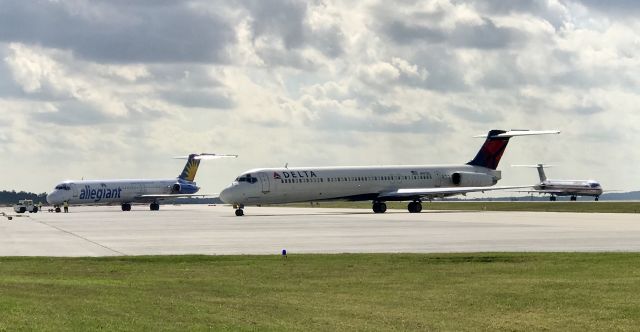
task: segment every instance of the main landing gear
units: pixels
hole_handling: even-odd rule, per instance
[[[387,207],[385,203],[383,202],[373,202],[372,208],[374,213],[385,213],[387,209]]]
[[[554,195],[550,196],[550,201],[556,201],[557,197],[556,199],[556,196],[552,196]]]
[[[153,211],[158,211],[160,207],[161,206],[157,203],[151,203],[150,206],[150,210]]]
[[[420,201],[415,201],[409,203],[407,208],[410,213],[420,213],[422,210],[422,205]]]
[[[599,196],[595,196],[595,201],[599,201]]]
[[[422,210],[422,205],[420,201],[413,201],[408,204],[407,208],[410,213],[420,213]],[[382,202],[375,202],[374,200],[372,207],[373,212],[376,213],[385,213],[387,209],[386,203]]]
[[[131,204],[127,203],[123,203],[121,206],[122,211],[130,211],[131,209]]]
[[[577,196],[571,196],[570,199],[572,201],[576,201],[577,200]]]

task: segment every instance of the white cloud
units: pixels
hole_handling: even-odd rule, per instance
[[[5,10],[0,13],[0,114],[5,120],[0,126],[0,152],[26,161],[5,166],[12,177],[2,181],[9,188],[45,191],[62,177],[142,177],[173,176],[183,166],[166,158],[173,155],[209,151],[241,154],[239,160],[202,165],[199,183],[209,192],[215,192],[246,168],[284,165],[403,164],[465,162],[473,157],[481,142],[469,137],[494,128],[562,129],[561,137],[514,140],[502,163],[558,162],[562,167],[554,170],[554,177],[598,177],[608,188],[638,189],[640,177],[636,170],[640,157],[632,148],[640,143],[637,88],[640,68],[640,26],[630,13],[638,13],[633,2],[614,2],[609,9],[592,1],[455,1],[445,0],[392,2],[374,1],[349,2],[334,0],[305,2],[279,1],[145,1],[136,3],[101,1],[47,2],[40,7],[32,3],[0,1]],[[505,184],[529,183],[536,177],[504,167]],[[51,171],[42,172],[43,163]]]

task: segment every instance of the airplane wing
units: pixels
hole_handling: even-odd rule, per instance
[[[550,189],[538,190],[532,189],[534,190],[513,191],[514,192],[530,193],[549,194],[558,195],[575,193],[576,191],[580,191],[579,189],[575,190],[571,190],[567,189],[568,190]],[[617,191],[605,190],[604,189],[603,193],[615,192]]]
[[[531,193],[550,194],[561,194],[566,192],[568,191],[562,190],[537,190],[534,189],[530,190],[514,191],[512,192]]]
[[[208,194],[157,194],[153,195],[139,195],[134,198],[134,202],[152,202],[159,201],[176,198],[203,197],[201,198],[208,197],[214,198],[219,196],[218,195]]]
[[[526,186],[505,186],[483,187],[452,187],[430,188],[422,188],[400,189],[388,192],[384,192],[379,195],[379,198],[384,199],[406,199],[424,197],[434,198],[437,197],[443,197],[474,192],[481,192],[499,190],[517,189],[524,188],[532,188],[531,184]]]

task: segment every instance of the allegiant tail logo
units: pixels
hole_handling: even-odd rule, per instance
[[[97,202],[104,198],[120,198],[122,189],[120,187],[112,189],[106,188],[96,189],[92,189],[88,184],[82,189],[80,190],[80,194],[79,199],[84,200],[93,200]]]

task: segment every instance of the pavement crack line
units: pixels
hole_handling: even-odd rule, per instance
[[[62,232],[78,238],[98,246],[113,252],[122,256],[128,256],[128,255],[124,253],[106,246],[95,241],[89,239],[80,235],[53,225],[47,223],[42,221],[37,220],[33,220],[35,221],[42,224]]]

